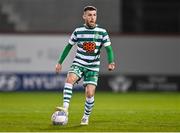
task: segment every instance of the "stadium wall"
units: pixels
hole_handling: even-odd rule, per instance
[[[137,36],[133,35],[124,35],[122,36],[113,36],[112,38],[112,42],[113,48],[115,52],[115,56],[117,65],[117,69],[113,72],[115,73],[130,74],[162,74],[179,75],[180,73],[180,40],[179,36],[175,36],[149,35],[141,35]],[[103,73],[108,73],[106,67],[102,67],[101,69]],[[106,66],[105,62],[102,62],[102,66]],[[105,57],[105,53],[103,50],[102,56]]]
[[[13,19],[11,19],[15,24],[15,28],[16,32],[20,31],[27,32],[39,32],[37,31],[46,32],[72,32],[72,29],[76,28],[84,23],[82,18],[83,12],[83,8],[88,5],[93,5],[97,7],[98,11],[98,25],[99,23],[101,27],[106,27],[108,31],[113,32],[117,32],[121,31],[121,11],[120,9],[122,0],[88,0],[84,1],[80,0],[81,1],[63,0],[0,0],[0,5],[2,5],[3,9],[6,9],[5,12],[7,14]],[[17,23],[17,19],[19,20]]]
[[[116,65],[117,69],[111,73],[107,71],[107,61],[104,48],[101,56],[106,58],[101,58],[101,70],[99,82],[99,90],[104,89],[105,84],[109,83],[106,89],[109,90],[116,90],[116,92],[123,90],[120,84],[125,84],[125,90],[178,90],[179,86],[180,64],[180,44],[180,38],[177,36],[124,36],[111,36],[113,48],[115,52],[116,61]],[[69,35],[14,35],[1,34],[0,37],[0,91],[27,90],[57,90],[62,89],[64,82],[66,74],[69,68],[75,53],[76,48],[74,48],[68,56],[63,65],[63,74],[57,76],[54,71],[54,67],[57,61],[58,55],[62,52],[65,45],[68,41]],[[76,90],[83,90],[81,81],[80,84],[76,86]],[[116,83],[116,87],[112,86],[112,82],[115,86]],[[128,88],[128,83],[131,83]]]

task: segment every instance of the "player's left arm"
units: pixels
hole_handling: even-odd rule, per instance
[[[114,55],[114,53],[111,45],[109,45],[105,47],[107,54],[108,64],[109,62],[108,66],[108,70],[111,71],[115,69]]]
[[[108,66],[108,70],[111,71],[115,69],[114,54],[111,44],[111,42],[108,34],[106,30],[105,31],[103,35],[103,42],[102,43],[104,44],[107,54],[108,64],[109,62]]]

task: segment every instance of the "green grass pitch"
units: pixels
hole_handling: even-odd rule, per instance
[[[96,131],[107,132],[115,131],[120,132],[129,131],[127,132],[136,131],[150,131],[162,131],[160,132],[169,131],[173,132],[180,131],[180,93],[178,92],[175,93],[171,92],[139,92],[123,93],[101,92],[97,92],[95,96],[95,105],[92,114],[90,118],[90,122],[88,126],[80,126],[80,122],[84,109],[84,99],[85,101],[84,93],[74,92],[71,102],[69,113],[69,121],[68,125],[64,126],[53,126],[51,123],[50,118],[55,109],[55,107],[61,103],[62,99],[62,92],[0,92],[0,131],[3,132],[11,131],[16,132],[20,131],[27,132],[34,132],[32,131],[41,132],[81,132],[81,131],[85,132],[89,131],[92,132]]]

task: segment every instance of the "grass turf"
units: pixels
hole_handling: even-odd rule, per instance
[[[180,93],[164,92],[148,92],[121,93],[101,92],[97,92],[95,96],[95,105],[92,114],[90,118],[90,124],[87,126],[81,126],[79,125],[81,118],[83,114],[84,106],[84,93],[74,92],[71,102],[69,113],[69,121],[68,125],[64,126],[52,126],[50,119],[51,115],[54,111],[55,107],[61,103],[62,99],[62,92],[0,92],[0,131],[3,132],[12,131],[19,132],[17,131],[32,132],[34,131],[39,132],[77,132],[97,131],[106,132],[115,131],[120,132],[129,131],[127,132],[136,131],[172,131],[170,132],[180,131]]]

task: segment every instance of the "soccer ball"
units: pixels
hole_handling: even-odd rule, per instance
[[[55,125],[66,125],[68,121],[68,117],[64,111],[56,111],[52,114],[51,118],[52,124]]]

